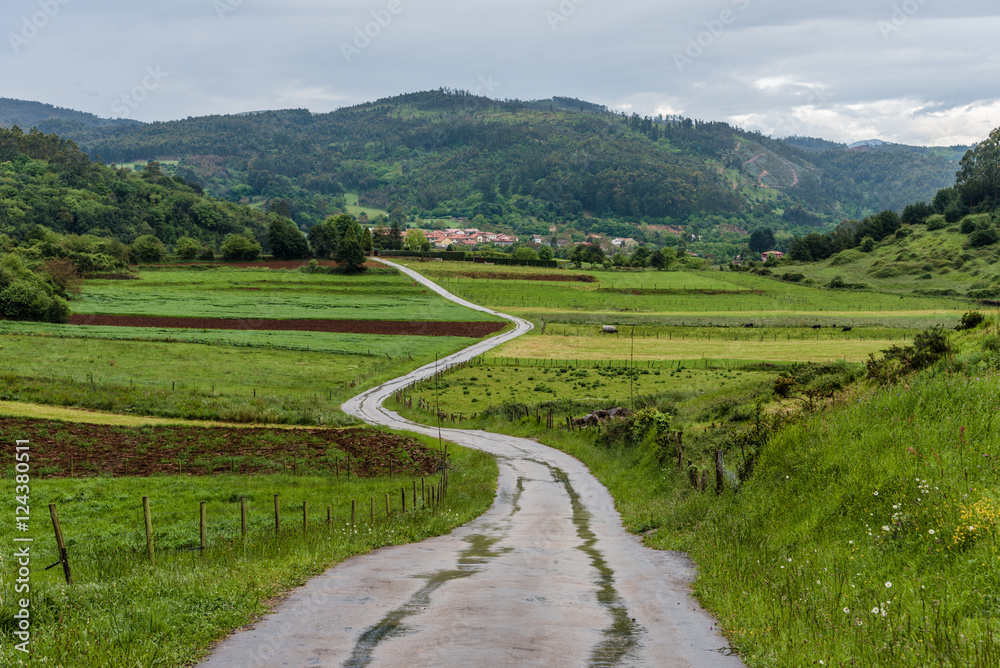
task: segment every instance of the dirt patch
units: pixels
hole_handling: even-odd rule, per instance
[[[433,322],[350,320],[312,320],[306,319],[286,320],[199,318],[74,314],[68,319],[71,325],[112,326],[148,328],[169,328],[271,331],[302,331],[336,333],[424,336],[447,336],[479,338],[498,332],[506,326],[506,322]]]
[[[365,428],[340,430],[326,429],[287,430],[260,428],[199,427],[165,426],[134,428],[69,423],[18,418],[0,418],[0,433],[5,434],[6,461],[13,462],[15,439],[31,441],[32,472],[34,477],[53,478],[108,476],[194,475],[199,476],[227,473],[248,474],[298,473],[346,475],[349,457],[352,476],[369,477],[391,473],[426,476],[438,471],[440,461],[436,453],[414,439]]]
[[[485,280],[517,280],[594,283],[598,282],[598,278],[590,274],[568,274],[564,275],[548,274],[533,274],[499,273],[471,272],[458,272],[457,275],[466,278]]]

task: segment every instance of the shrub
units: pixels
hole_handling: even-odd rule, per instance
[[[224,240],[221,249],[223,258],[228,261],[253,261],[259,258],[262,250],[261,246],[257,241],[252,240],[241,234],[228,234]]]
[[[964,314],[955,329],[958,331],[962,331],[974,329],[986,320],[982,313],[975,311],[971,311]]]
[[[960,225],[960,229],[961,233],[966,234],[970,234],[976,230],[976,221],[974,217],[970,216],[966,216],[966,217],[962,219]]]
[[[200,245],[196,240],[190,237],[183,236],[176,242],[175,250],[178,257],[183,260],[188,261],[195,259],[200,251]]]
[[[993,226],[985,229],[977,229],[971,233],[968,244],[972,247],[982,247],[994,244],[1000,241],[1000,234]]]
[[[131,253],[134,260],[138,263],[154,263],[162,261],[165,254],[165,248],[162,242],[156,237],[152,235],[142,235],[135,239],[131,246]]]
[[[805,277],[803,274],[799,273],[785,272],[781,277],[781,281],[796,283],[802,281]]]
[[[933,214],[926,219],[926,226],[929,231],[932,231],[945,228],[947,225],[947,221],[943,214]]]

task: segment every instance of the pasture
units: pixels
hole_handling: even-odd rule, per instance
[[[786,282],[744,273],[709,271],[620,271],[557,269],[446,262],[423,263],[410,261],[409,266],[430,276],[459,297],[528,319],[539,326],[543,323],[678,325],[714,327],[733,327],[749,322],[769,326],[807,327],[813,325],[889,326],[920,329],[939,324],[954,325],[967,305],[963,300],[847,290],[835,290]]]
[[[275,597],[346,558],[377,548],[443,534],[481,514],[492,502],[498,469],[489,456],[450,446],[449,492],[442,504],[433,508],[420,491],[422,473],[406,472],[375,477],[335,476],[323,463],[294,467],[282,452],[295,453],[303,447],[298,432],[273,430],[256,447],[270,452],[274,472],[255,475],[154,475],[146,477],[112,477],[100,471],[85,471],[70,479],[44,478],[36,468],[31,481],[31,529],[32,547],[32,656],[41,659],[29,665],[189,665],[204,654],[211,642],[265,613]],[[75,585],[65,586],[61,569],[43,570],[59,558],[45,506],[57,503]],[[149,560],[141,499],[148,496],[152,518],[155,565]],[[212,431],[175,441],[182,447],[211,447]],[[125,429],[122,436],[134,439],[133,456],[143,444],[156,448],[154,436]],[[14,527],[11,521],[0,528],[5,563],[10,558]],[[5,642],[0,650],[2,665],[15,665],[21,655]],[[32,438],[32,452],[40,456],[57,442]],[[200,544],[199,514],[202,501],[206,509],[205,549]],[[247,497],[247,529],[244,537],[241,526],[241,497]],[[280,532],[275,529],[274,496],[278,494],[281,519]],[[31,436],[35,432],[14,425],[9,436]],[[11,623],[13,610],[8,606],[1,611],[5,626]],[[425,476],[426,496],[438,477]],[[407,512],[401,510],[401,489],[407,494]],[[171,438],[171,428],[158,428],[164,438]],[[351,524],[351,501],[355,502],[355,525]],[[341,459],[347,454],[336,450],[332,456]],[[4,472],[14,469],[10,459]]]
[[[351,423],[338,406],[361,389],[463,348],[473,340],[454,336],[412,336],[264,330],[253,331],[156,327],[127,327],[0,322],[0,400],[172,418],[245,423],[332,425]],[[483,321],[485,314],[454,305],[393,272],[350,276],[292,271],[214,267],[207,269],[175,269],[142,271],[135,281],[86,280],[82,299],[73,302],[73,310],[98,314],[225,317],[240,320],[343,317],[360,322],[406,319],[429,321]]]
[[[220,266],[201,268],[174,268],[141,271],[139,280],[90,280],[85,282],[83,295],[71,304],[74,313],[88,314],[194,317],[240,319],[336,319],[359,320],[460,321],[493,320],[489,315],[453,304],[396,272],[358,275],[309,274],[295,270],[243,269]]]

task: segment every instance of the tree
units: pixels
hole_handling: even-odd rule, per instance
[[[331,257],[336,250],[338,244],[335,228],[326,222],[314,225],[309,231],[307,235],[309,245],[315,257],[321,259],[326,259]]]
[[[583,244],[575,244],[572,249],[569,256],[570,261],[576,268],[580,268],[585,258],[585,249]]]
[[[751,233],[748,245],[752,251],[761,254],[767,251],[774,249],[776,241],[773,232],[770,228],[758,228]]]
[[[389,231],[388,238],[386,245],[386,250],[403,250],[403,240],[401,228],[397,220],[392,220]]]
[[[356,273],[364,271],[365,256],[359,240],[355,232],[353,227],[349,227],[346,232],[337,249],[336,258],[339,268],[343,271],[349,273]]]
[[[661,270],[664,268],[665,264],[664,252],[660,249],[656,249],[651,254],[649,258],[649,265],[657,270]]]
[[[301,259],[306,257],[309,252],[309,246],[306,239],[292,221],[277,215],[272,215],[268,232],[268,239],[272,254],[277,259],[282,260]]]
[[[513,251],[512,256],[515,260],[526,261],[533,261],[539,259],[538,253],[532,249],[525,246],[520,246]]]
[[[361,242],[362,250],[367,254],[371,254],[374,247],[374,243],[371,231],[369,227],[365,227],[362,235]]]
[[[605,253],[599,244],[590,243],[586,245],[584,253],[584,259],[592,264],[603,264],[605,260]]]
[[[553,259],[553,249],[549,246],[542,246],[538,252],[538,258],[542,260],[549,260]]]
[[[992,207],[1000,202],[1000,128],[993,130],[987,139],[979,143],[967,152],[961,161],[955,187],[959,192],[965,204],[970,207]]]
[[[222,244],[221,251],[223,258],[228,261],[253,261],[258,259],[262,251],[261,245],[255,240],[253,240],[241,234],[228,234]]]
[[[423,231],[418,229],[411,229],[406,232],[404,244],[407,249],[413,251],[417,251],[422,250],[425,245],[428,245],[427,237]]]
[[[9,320],[41,321],[59,323],[67,322],[69,314],[69,307],[67,302],[56,294],[51,283],[41,276],[28,269],[18,255],[8,254],[0,257],[0,317]]]
[[[641,246],[633,251],[630,261],[632,266],[641,268],[646,266],[652,254],[648,248]]]
[[[153,263],[162,261],[165,254],[165,248],[163,244],[159,239],[152,235],[142,235],[134,240],[131,247],[132,254],[135,260],[139,263]]]
[[[200,244],[193,238],[187,236],[183,236],[177,240],[175,247],[176,254],[179,258],[186,261],[195,260],[201,249]]]

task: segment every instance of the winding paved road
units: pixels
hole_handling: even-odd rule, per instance
[[[240,668],[283,666],[547,666],[593,666],[736,667],[744,665],[729,649],[713,618],[688,595],[693,569],[685,555],[648,549],[623,529],[611,496],[579,460],[533,441],[480,431],[442,429],[444,439],[495,454],[501,470],[495,504],[479,518],[447,535],[408,545],[385,548],[341,563],[297,590],[252,629],[237,632],[221,643],[202,666]],[[435,372],[434,363],[351,399],[342,408],[367,422],[437,436],[439,430],[407,421],[381,404],[398,389]],[[514,321],[516,329],[442,359],[438,369],[472,358],[531,329],[531,323],[466,302],[409,269],[383,260],[449,299]]]

